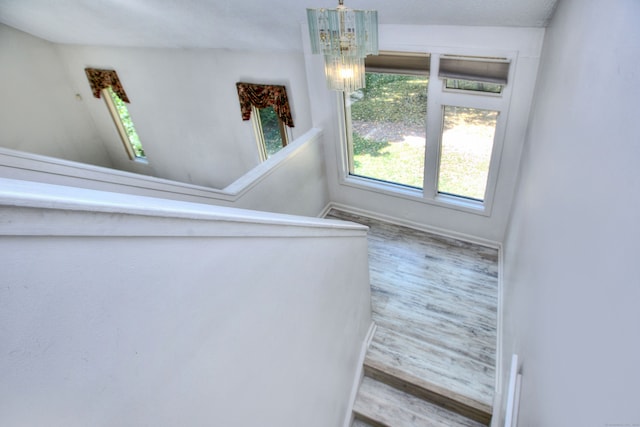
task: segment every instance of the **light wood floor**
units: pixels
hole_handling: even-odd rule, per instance
[[[492,404],[495,377],[498,277],[498,251],[494,249],[403,227],[333,209],[326,217],[356,222],[369,226],[368,241],[373,318],[379,328],[367,355],[368,365],[391,365],[395,371],[406,370],[411,375],[432,383],[444,390],[450,390],[482,406],[490,408]]]

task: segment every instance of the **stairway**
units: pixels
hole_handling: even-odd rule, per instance
[[[383,327],[378,327],[365,358],[364,367],[364,377],[359,389],[353,409],[354,421],[352,426],[419,427],[454,427],[459,426],[474,427],[485,426],[490,423],[493,391],[483,378],[489,375],[493,376],[493,368],[452,351],[405,335]]]
[[[491,421],[495,382],[498,288],[498,249],[484,246],[422,231],[335,209],[326,216],[368,225],[369,263],[373,319],[378,326],[364,360],[364,377],[355,401],[353,411],[355,427],[377,426],[400,427],[440,426],[444,427],[488,425]]]

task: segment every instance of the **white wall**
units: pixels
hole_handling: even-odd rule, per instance
[[[78,90],[68,77],[66,69],[56,52],[53,44],[4,25],[0,24],[0,114],[0,146],[8,148],[102,166],[111,167],[111,161],[104,147],[102,138],[98,132],[91,117],[82,104],[75,96]]]
[[[293,140],[312,128],[303,55],[298,52],[277,52],[231,51],[220,49],[187,49],[115,48],[53,44],[2,25],[0,36],[0,89],[5,101],[1,107],[0,146],[133,172],[220,189],[229,184],[260,163],[251,121],[242,121],[235,82],[278,84],[286,85],[295,125],[292,131]],[[148,165],[129,160],[103,100],[93,97],[84,71],[86,67],[116,69],[131,102],[128,107],[148,158]]]
[[[502,241],[510,209],[536,76],[544,28],[518,28],[435,26],[405,26],[381,25],[379,30],[380,36],[380,50],[394,50],[414,52],[442,52],[472,55],[505,56],[513,58],[514,73],[509,83],[512,92],[511,103],[499,173],[492,210],[489,215],[471,213],[427,203],[423,200],[378,193],[348,185],[343,181],[344,173],[340,162],[341,152],[339,123],[341,119],[337,112],[338,99],[334,93],[326,89],[321,55],[311,55],[308,38],[303,27],[303,37],[306,59],[310,96],[315,102],[311,105],[314,126],[323,128],[326,133],[327,172],[331,200],[339,204],[374,213],[399,222],[482,239],[494,243]],[[432,76],[429,84],[442,84],[436,77]]]
[[[59,45],[58,49],[72,81],[79,87],[85,103],[108,147],[116,168],[184,182],[221,189],[260,163],[251,121],[242,121],[236,85],[238,81],[286,85],[295,126],[292,130],[294,140],[311,128],[303,54],[284,52],[236,52],[220,49],[184,49],[114,48]],[[93,98],[84,71],[85,67],[115,69],[131,101],[128,107],[149,161],[148,166],[133,162],[128,159],[102,100]]]
[[[640,324],[640,274],[638,270],[638,243],[640,239],[640,170],[639,166],[640,100],[640,3],[634,0],[607,1],[603,0],[562,0],[546,34],[535,105],[526,142],[521,179],[504,249],[505,320],[504,359],[517,352],[522,363],[523,383],[519,426],[577,426],[636,425],[640,422],[638,398],[640,347],[638,328]]]
[[[0,179],[0,378],[0,426],[178,426],[342,426],[358,364],[360,350],[371,321],[365,226],[314,219],[272,215],[210,206]]]

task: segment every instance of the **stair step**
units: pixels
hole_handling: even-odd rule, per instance
[[[429,343],[417,340],[378,326],[365,359],[364,366],[365,375],[418,397],[429,401],[486,425],[490,423],[492,410],[494,368]]]
[[[357,419],[354,419],[351,425],[351,427],[376,427],[366,422],[356,418]]]
[[[429,402],[368,377],[364,377],[353,410],[355,418],[370,423],[363,426],[402,427],[481,427],[483,424]]]

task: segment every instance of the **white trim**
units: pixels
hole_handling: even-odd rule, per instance
[[[332,208],[332,202],[330,202],[325,205],[325,206],[317,216],[319,218],[325,218],[326,216]]]
[[[481,204],[483,203],[461,197],[451,196],[444,194],[439,194],[432,199],[428,199],[424,198],[423,191],[419,189],[367,178],[354,175],[349,175],[342,179],[341,185],[382,194],[393,197],[401,198],[414,201],[436,206],[444,207],[469,213],[485,216],[489,216],[490,212],[486,211],[486,207]]]
[[[495,249],[500,249],[501,245],[499,242],[449,230],[437,227],[428,226],[418,223],[385,215],[362,209],[353,207],[339,203],[330,202],[329,210],[333,208],[353,214],[367,217],[397,225],[407,227],[445,237],[452,238],[466,242],[476,244]]]
[[[353,236],[366,237],[367,226],[335,220],[279,214],[140,196],[25,181],[0,178],[0,235],[23,236],[41,235],[58,236],[184,236],[192,237],[217,236],[247,237],[252,236],[309,237]],[[42,221],[42,211],[47,211],[47,221]]]
[[[260,160],[262,162],[266,161],[268,157],[266,150],[266,146],[264,138],[264,133],[262,128],[261,119],[259,112],[259,109],[252,105],[251,108],[251,120],[252,126],[256,140],[257,148]]]
[[[364,374],[364,361],[369,347],[375,334],[377,327],[376,323],[372,321],[365,339],[362,344],[358,362],[358,367],[354,377],[354,380],[345,418],[343,425],[345,427],[350,427],[353,421],[353,408]]]
[[[504,385],[503,376],[504,357],[503,356],[504,343],[503,339],[504,329],[504,252],[501,242],[498,246],[498,283],[496,331],[496,355],[495,378],[494,400],[493,407],[493,415],[491,423],[491,427],[500,427],[499,423],[500,417],[497,415],[502,414],[503,392]]]
[[[521,376],[518,372],[519,368],[518,363],[518,355],[513,353],[511,364],[509,386],[507,398],[504,427],[515,427],[517,424],[517,417],[520,392]]]
[[[497,395],[501,395],[503,391],[503,380],[502,375],[504,362],[502,353],[503,349],[504,317],[504,252],[501,242],[498,246],[498,289],[497,314],[496,359],[496,375],[495,392]]]

